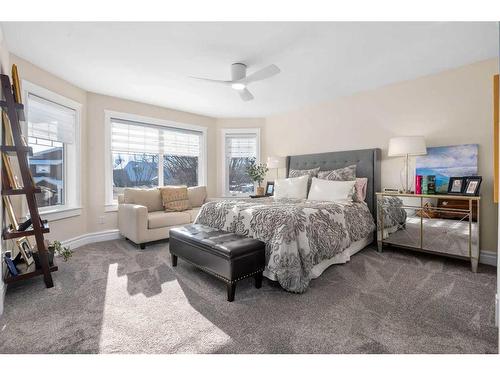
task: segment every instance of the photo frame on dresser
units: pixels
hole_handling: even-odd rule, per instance
[[[475,196],[479,195],[480,187],[482,181],[482,177],[480,176],[469,176],[471,177],[466,177],[464,178],[465,182],[463,193],[465,195],[471,196]]]
[[[449,182],[447,193],[447,194],[454,195],[462,195],[465,187],[465,177],[450,177]]]

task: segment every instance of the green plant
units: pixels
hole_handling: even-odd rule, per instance
[[[246,169],[247,173],[252,180],[252,181],[257,182],[259,187],[260,187],[268,171],[267,165],[265,164],[257,164],[255,158],[251,158],[249,161],[249,164]]]
[[[58,255],[62,256],[65,262],[71,257],[72,257],[73,251],[68,247],[63,246],[60,241],[55,240],[52,243],[49,247],[49,251]]]

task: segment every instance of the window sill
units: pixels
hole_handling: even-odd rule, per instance
[[[45,219],[49,221],[56,221],[72,217],[80,216],[82,211],[81,207],[67,207],[63,208],[59,208],[49,209],[45,211],[40,211],[40,215],[42,219]]]
[[[115,203],[106,204],[105,207],[104,212],[117,212],[118,210],[118,203],[115,202]]]

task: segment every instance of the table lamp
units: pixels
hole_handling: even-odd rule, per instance
[[[285,159],[284,157],[274,156],[269,156],[267,159],[267,167],[270,169],[276,169],[276,179],[278,179],[278,169],[281,168],[285,168]]]

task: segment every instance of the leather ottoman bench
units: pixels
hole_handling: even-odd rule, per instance
[[[181,227],[170,229],[169,247],[171,255],[172,267],[176,266],[178,257],[190,263],[204,271],[224,281],[227,285],[227,298],[230,302],[234,300],[236,282],[247,277],[254,276],[256,289],[262,286],[262,276],[265,265],[265,243],[258,240],[198,224],[192,224]]]

